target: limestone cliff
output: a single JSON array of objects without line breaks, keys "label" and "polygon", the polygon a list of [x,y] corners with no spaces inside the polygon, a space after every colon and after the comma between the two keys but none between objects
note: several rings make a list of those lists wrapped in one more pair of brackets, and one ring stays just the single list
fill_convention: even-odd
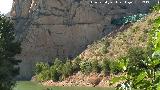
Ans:
[{"label": "limestone cliff", "polygon": [[[143,4],[142,1],[144,0],[133,0],[135,2],[131,4],[121,3],[111,3],[112,4],[103,3],[107,1],[105,0],[13,0],[13,4],[11,12],[11,15],[15,23],[16,33],[16,40],[22,41],[22,53],[19,55],[17,55],[17,58],[22,59],[22,63],[20,65],[21,69],[20,70],[20,78],[27,79],[31,77],[32,75],[33,68],[36,62],[42,61],[46,62],[50,62],[54,57],[62,58],[66,57],[71,58],[77,55],[83,51],[89,43],[90,44],[96,40],[101,38],[105,35],[113,30],[118,27],[110,24],[112,19],[120,17],[134,14],[139,13],[144,13],[148,12],[150,6],[157,2],[157,0],[149,0],[151,4]],[[101,1],[102,3],[100,4],[95,3],[91,3],[91,1]],[[116,0],[109,0],[113,2],[116,2]],[[119,1],[125,1],[123,0],[118,0]],[[130,0],[125,0],[128,1],[132,1]]]}]

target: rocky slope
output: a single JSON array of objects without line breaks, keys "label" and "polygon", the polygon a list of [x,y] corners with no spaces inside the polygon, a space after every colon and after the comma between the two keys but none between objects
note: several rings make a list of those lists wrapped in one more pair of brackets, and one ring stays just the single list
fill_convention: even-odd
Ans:
[{"label": "rocky slope", "polygon": [[[152,26],[152,21],[158,17],[160,17],[160,13],[158,12],[153,12],[155,13],[151,13],[140,21],[130,24],[130,26],[126,29],[123,28],[123,31],[119,31],[118,33],[114,33],[114,35],[107,36],[100,40],[92,44],[83,52],[78,56],[83,60],[92,60],[97,59],[102,60],[105,58],[113,59],[117,59],[118,57],[126,55],[127,50],[128,52],[129,47],[146,47],[147,43],[148,35],[148,31],[151,30]],[[54,82],[51,80],[42,83],[43,85],[48,86],[84,86],[95,87],[93,86],[100,87],[110,87],[109,85],[109,81],[112,75],[110,77],[109,75],[104,77],[103,74],[99,73],[90,73],[90,75],[84,75],[83,73],[79,72],[77,73],[76,73],[71,76],[70,76],[63,81],[61,82]],[[106,42],[107,41],[111,42],[110,43],[110,46],[107,47],[108,51],[107,53],[103,53],[102,49],[104,46]]]},{"label": "rocky slope", "polygon": [[[146,47],[148,38],[148,33],[152,26],[152,21],[158,17],[160,16],[160,13],[156,12],[149,14],[141,20],[135,23],[131,23],[125,26],[122,26],[121,29],[117,29],[117,34],[116,32],[112,33],[111,33],[107,36],[98,41],[94,42],[93,44],[89,45],[87,49],[80,54],[79,57],[83,60],[90,60],[94,59],[99,60],[104,60],[102,59],[107,58],[113,60],[114,60],[122,56],[124,56],[126,55],[129,48],[132,47]],[[104,52],[105,49],[108,52]],[[106,45],[107,44],[109,45]]]},{"label": "rocky slope", "polygon": [[[89,0],[13,0],[13,5],[11,13],[12,19],[14,20],[16,31],[16,40],[21,41],[22,43],[22,53],[19,55],[17,55],[17,58],[22,60],[19,78],[24,79],[28,79],[32,76],[33,70],[35,63],[41,61],[46,62],[50,62],[54,57],[63,58],[67,57],[69,58],[73,58],[87,48],[87,45],[90,44],[96,40],[100,39],[118,27],[110,24],[112,19],[120,17],[134,14],[139,13],[144,13],[148,12],[150,6],[157,2],[157,0],[149,0],[151,4],[145,4],[141,2],[144,0],[134,0],[133,4],[128,4],[123,2],[124,0],[118,0],[124,3],[122,3],[103,3],[107,0],[98,0],[102,2],[101,4],[93,3]],[[97,0],[92,0],[93,2]],[[110,1],[115,2],[115,0]],[[131,0],[126,0],[128,2]]]}]

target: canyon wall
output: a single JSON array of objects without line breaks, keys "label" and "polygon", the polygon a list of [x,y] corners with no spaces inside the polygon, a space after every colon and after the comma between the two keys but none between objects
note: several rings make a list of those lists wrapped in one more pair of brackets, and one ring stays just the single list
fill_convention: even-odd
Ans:
[{"label": "canyon wall", "polygon": [[[124,3],[124,0],[107,0],[115,3],[109,3],[111,4],[106,3],[105,4],[106,0],[13,0],[13,4],[11,12],[11,16],[15,24],[16,41],[17,40],[22,42],[21,48],[22,46],[22,53],[19,55],[17,55],[17,58],[22,60],[22,63],[20,65],[20,76],[17,78],[24,79],[30,79],[33,73],[33,69],[36,62],[41,62],[39,61],[47,62],[51,62],[55,57],[62,58],[73,58],[84,50],[87,46],[89,44],[103,37],[103,36],[116,29],[117,27],[111,24],[111,20],[119,17],[131,15],[139,13],[147,13],[149,9],[153,4],[157,3],[157,0],[149,0],[151,3],[147,4],[142,3],[142,0],[126,0],[127,2],[134,1],[134,3],[130,4]],[[96,1],[102,1],[98,4],[96,3],[91,3],[91,1],[95,2]],[[119,1],[119,3],[114,2]]]}]

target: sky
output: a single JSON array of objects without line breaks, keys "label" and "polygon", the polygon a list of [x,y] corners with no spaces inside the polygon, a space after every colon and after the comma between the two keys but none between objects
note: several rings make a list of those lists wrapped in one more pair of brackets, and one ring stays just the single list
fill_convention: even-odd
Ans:
[{"label": "sky", "polygon": [[12,6],[12,1],[14,0],[0,0],[0,12],[1,14],[5,14],[9,12],[10,11]]}]

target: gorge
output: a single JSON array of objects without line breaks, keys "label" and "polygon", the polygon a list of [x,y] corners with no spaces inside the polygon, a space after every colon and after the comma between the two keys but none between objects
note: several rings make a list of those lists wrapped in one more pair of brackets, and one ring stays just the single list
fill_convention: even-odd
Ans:
[{"label": "gorge", "polygon": [[[118,26],[112,25],[111,22],[114,19],[139,13],[148,13],[150,8],[153,4],[157,3],[157,0],[147,0],[151,2],[147,4],[145,3],[140,3],[144,0],[134,0],[135,3],[129,5],[125,3],[117,3],[107,4],[103,3],[99,4],[95,3],[91,3],[91,1],[95,2],[98,1],[105,2],[106,0],[13,0],[13,4],[11,12],[12,19],[15,25],[16,40],[21,41],[22,53],[19,55],[17,55],[17,58],[22,60],[22,63],[20,65],[20,74],[19,79],[30,79],[32,76],[35,63],[40,61],[45,62],[51,62],[55,58],[69,58],[69,59],[73,58],[87,48],[87,44],[88,45],[99,39],[118,28]],[[132,1],[130,0],[126,0],[127,2]],[[115,0],[109,0],[112,1],[117,1]],[[120,0],[118,1],[124,1]]]}]

